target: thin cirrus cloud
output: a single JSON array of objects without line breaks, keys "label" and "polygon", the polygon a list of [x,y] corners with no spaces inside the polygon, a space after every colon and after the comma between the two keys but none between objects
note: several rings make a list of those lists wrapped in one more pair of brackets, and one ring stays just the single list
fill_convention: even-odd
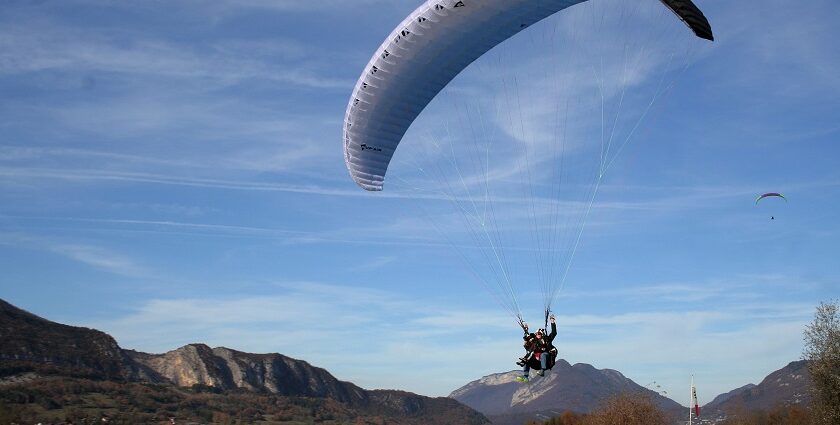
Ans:
[{"label": "thin cirrus cloud", "polygon": [[0,245],[6,245],[18,247],[25,247],[55,254],[92,268],[115,275],[134,278],[141,277],[148,277],[153,274],[151,270],[144,266],[134,258],[97,245],[87,243],[58,241],[47,237],[35,236],[18,232],[1,232],[0,237]]},{"label": "thin cirrus cloud", "polygon": [[179,166],[211,168],[216,175],[222,170],[235,171],[305,173],[310,168],[322,165],[333,157],[337,159],[340,154],[328,145],[316,142],[318,136],[310,130],[318,126],[319,119],[310,117],[277,119],[275,111],[259,106],[209,99],[198,106],[176,96],[166,95],[161,98],[129,98],[77,105],[69,109],[51,111],[57,122],[79,134],[80,143],[93,144],[99,151],[78,148],[72,151],[51,149],[44,152],[53,155],[64,153],[81,159],[84,152],[90,152],[93,157],[100,156],[103,149],[112,149],[112,157],[107,158],[109,167],[115,168],[113,159],[126,159],[115,163],[130,168],[135,160],[160,166],[170,166],[176,174]]},{"label": "thin cirrus cloud", "polygon": [[[728,316],[716,312],[689,311],[651,315],[629,324],[618,321],[609,325],[610,332],[605,334],[594,329],[589,333],[592,338],[586,338],[586,332],[571,334],[572,344],[560,345],[570,360],[602,365],[619,370],[635,381],[655,380],[668,390],[669,396],[678,402],[687,403],[681,389],[686,388],[689,375],[697,373],[703,393],[709,398],[750,382],[758,383],[768,372],[782,367],[800,356],[801,332],[808,319],[807,315],[757,322],[749,321],[732,311]],[[732,353],[737,353],[738,357],[752,359],[734,369],[722,366],[733,363]],[[733,329],[715,330],[714,326],[729,325],[740,320],[743,325]]]},{"label": "thin cirrus cloud", "polygon": [[[488,352],[477,363],[489,367],[488,359],[501,362],[504,343],[492,336],[500,330],[507,333],[510,319],[499,317],[496,312],[451,310],[449,306],[431,306],[416,302],[394,291],[381,291],[310,282],[288,282],[277,287],[279,295],[225,299],[202,298],[149,300],[136,311],[119,318],[100,323],[84,323],[114,335],[122,346],[156,352],[165,352],[189,343],[199,342],[253,352],[278,352],[325,367],[342,379],[348,379],[367,388],[399,387],[427,394],[446,395],[421,377],[435,369],[452,386],[471,378],[473,374],[460,366],[459,358],[465,358],[479,350]],[[330,341],[335,350],[310,351],[313,335]],[[405,368],[406,356],[410,356],[416,367]],[[381,378],[382,369],[392,370],[384,382]],[[193,340],[195,334],[202,334],[201,342]]]},{"label": "thin cirrus cloud", "polygon": [[[31,77],[40,85],[72,85],[81,80],[105,86],[118,81],[119,91],[93,101],[84,96],[68,105],[59,102],[27,104],[26,99],[17,99],[19,106],[7,112],[15,127],[41,129],[46,119],[71,131],[60,132],[61,140],[77,135],[74,144],[91,143],[125,151],[129,149],[154,151],[155,143],[164,147],[163,153],[175,152],[176,161],[216,168],[250,169],[256,171],[286,171],[328,156],[325,145],[314,141],[313,128],[318,128],[324,119],[303,114],[293,119],[294,110],[288,110],[283,119],[278,119],[278,106],[268,99],[255,103],[216,91],[236,84],[253,83],[271,85],[281,92],[297,87],[325,90],[348,86],[350,82],[316,74],[327,65],[310,60],[304,44],[291,40],[253,41],[221,41],[204,49],[155,38],[136,30],[109,31],[49,24],[37,23],[28,26],[10,25],[3,28],[4,59],[0,64],[0,73],[25,79]],[[27,123],[24,113],[29,110],[40,117],[39,124]],[[216,145],[223,156],[205,155],[210,144]],[[50,79],[38,77],[45,71],[59,77]],[[237,139],[236,149],[225,140]],[[133,138],[142,138],[142,144],[134,145]],[[13,134],[10,141],[20,143]],[[137,40],[126,45],[125,39]]]},{"label": "thin cirrus cloud", "polygon": [[12,167],[0,167],[0,174],[11,179],[15,178],[28,179],[36,178],[41,179],[54,179],[68,181],[104,181],[144,183],[222,189],[232,189],[254,191],[272,191],[333,196],[364,196],[364,193],[359,190],[338,189],[313,185],[301,185],[243,180],[226,180],[207,178],[174,177],[170,175],[152,174],[139,172],[103,171],[90,171],[71,169],[55,169]]},{"label": "thin cirrus cloud", "polygon": [[[511,333],[512,320],[493,311],[468,310],[452,305],[431,306],[414,302],[395,291],[371,290],[310,282],[289,282],[281,285],[281,295],[227,299],[200,298],[151,300],[134,312],[116,320],[91,324],[114,335],[125,346],[160,352],[171,350],[194,341],[190,338],[198,332],[204,336],[201,342],[255,352],[279,352],[311,361],[368,388],[392,384],[426,394],[445,395],[438,382],[433,390],[421,377],[430,370],[451,379],[451,390],[474,378],[476,373],[460,367],[461,360],[477,352],[487,353],[472,368],[492,373],[513,361],[503,354],[516,349],[515,339],[504,336]],[[744,326],[731,328],[734,319],[748,317],[754,313],[736,308],[680,311],[627,312],[601,315],[558,315],[562,357],[574,362],[581,361],[634,373],[644,367],[628,360],[639,347],[649,347],[645,359],[651,364],[670,365],[675,358],[688,356],[699,367],[729,361],[727,347],[737,346],[745,352],[762,358],[781,348],[789,351],[810,311],[809,305],[779,302],[772,310],[778,312],[762,317],[760,322],[743,320]],[[331,341],[341,352],[309,352],[306,342],[316,334]],[[392,375],[384,381],[368,376],[393,367]],[[757,371],[745,367],[738,377],[748,382]],[[417,368],[400,368],[408,355],[419,362]],[[785,338],[768,338],[782,328],[790,330]],[[723,383],[706,389],[728,390]],[[766,302],[753,307],[767,309]]]},{"label": "thin cirrus cloud", "polygon": [[134,260],[128,257],[117,254],[109,250],[93,246],[73,244],[55,244],[48,246],[49,250],[67,257],[71,259],[110,273],[132,277],[140,277],[148,275],[148,271]]},{"label": "thin cirrus cloud", "polygon": [[[327,243],[344,241],[355,244],[371,244],[437,246],[445,247],[450,244],[438,231],[451,236],[464,233],[461,219],[451,211],[440,214],[411,213],[407,209],[389,217],[384,217],[384,222],[367,225],[355,225],[330,229],[295,230],[286,228],[244,226],[233,224],[191,221],[126,219],[92,219],[65,217],[43,217],[43,219],[66,221],[88,221],[102,225],[108,225],[110,230],[147,231],[171,231],[187,234],[204,234],[235,235],[243,237],[278,238],[286,243]],[[30,184],[32,178],[64,179],[83,182],[89,179],[119,182],[123,181],[221,189],[233,189],[255,191],[276,191],[329,196],[369,197],[364,191],[352,187],[346,190],[338,190],[325,187],[313,187],[254,182],[193,179],[178,179],[174,177],[111,172],[104,173],[34,170],[27,171],[16,169],[17,173],[9,172],[6,177],[24,179]],[[640,201],[628,204],[609,202],[596,203],[596,208],[617,209],[657,210],[662,215],[669,201],[663,199],[658,201]],[[670,201],[671,209],[678,212],[683,208],[693,208],[697,200],[679,195],[679,199]],[[520,209],[515,208],[516,202],[511,201],[511,208],[498,212],[508,220],[523,219],[529,217]],[[610,221],[590,220],[589,227],[609,225]],[[390,255],[375,263],[380,266],[392,261]],[[533,249],[533,246],[523,246],[515,249]],[[705,189],[697,196],[705,197]],[[654,202],[654,206],[646,205],[650,202]],[[401,203],[409,202],[397,200]]]},{"label": "thin cirrus cloud", "polygon": [[[100,325],[113,331],[128,346],[134,346],[133,335],[144,335],[143,338],[150,338],[149,332],[132,332],[137,329],[170,329],[160,335],[159,349],[174,349],[173,342],[162,334],[178,334],[177,329],[182,326],[191,329],[197,327],[209,332],[208,341],[216,340],[213,329],[219,327],[238,328],[260,327],[267,324],[279,334],[298,327],[303,323],[307,323],[307,332],[346,334],[354,335],[365,332],[366,327],[381,322],[387,323],[388,328],[397,326],[394,322],[400,316],[413,316],[427,314],[435,310],[416,303],[395,292],[312,282],[286,282],[275,285],[274,296],[244,297],[229,299],[202,298],[188,299],[156,299],[147,301],[136,311],[118,320]],[[244,344],[236,338],[237,342],[223,342],[243,349],[248,348],[251,344]],[[343,327],[335,328],[333,323],[343,323]]]},{"label": "thin cirrus cloud", "polygon": [[[331,77],[315,75],[318,68],[325,70],[326,62],[316,63],[305,54],[306,43],[289,39],[250,42],[236,41],[224,41],[205,46],[181,44],[133,29],[117,30],[72,27],[48,21],[38,21],[32,25],[6,25],[2,31],[5,61],[0,62],[0,73],[10,75],[31,73],[39,71],[58,71],[67,74],[98,72],[139,77],[144,77],[146,85],[152,79],[182,80],[193,85],[200,84],[206,90],[214,86],[223,87],[243,80],[258,80],[319,89],[345,88],[349,82]],[[125,38],[135,40],[128,44],[124,43]]]}]

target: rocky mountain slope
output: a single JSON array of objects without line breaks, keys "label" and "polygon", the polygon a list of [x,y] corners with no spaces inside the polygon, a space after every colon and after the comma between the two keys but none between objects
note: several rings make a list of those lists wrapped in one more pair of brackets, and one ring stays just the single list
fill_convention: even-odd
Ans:
[{"label": "rocky mountain slope", "polygon": [[129,357],[152,370],[173,384],[184,387],[200,385],[226,390],[241,389],[258,392],[263,391],[288,396],[322,397],[356,405],[365,402],[368,396],[366,391],[350,383],[339,381],[324,369],[311,366],[307,362],[290,358],[279,354],[253,354],[241,352],[222,347],[211,348],[203,344],[191,344],[166,353],[157,355],[131,351],[126,351]]},{"label": "rocky mountain slope", "polygon": [[[518,383],[514,379],[522,373],[515,371],[489,375],[468,384],[452,392],[450,396],[488,416],[497,425],[520,424],[529,419],[544,419],[568,411],[586,413],[595,410],[601,402],[618,393],[630,391],[648,393],[662,409],[678,417],[688,410],[672,400],[637,384],[616,371],[609,369],[597,369],[587,364],[571,364],[559,359],[554,368],[543,377],[533,377],[529,384]],[[701,407],[702,417],[711,419],[720,418],[743,411],[760,410],[769,410],[778,405],[786,406],[809,403],[808,389],[810,382],[806,361],[797,361],[771,373],[759,385],[749,384],[716,397],[709,403]]]},{"label": "rocky mountain slope", "polygon": [[742,392],[750,389],[756,386],[751,383],[725,393],[721,394],[717,396],[710,402],[703,406],[704,409],[711,408],[717,405],[719,405]]},{"label": "rocky mountain slope", "polygon": [[757,385],[750,384],[738,390],[734,390],[725,397],[719,396],[702,408],[706,416],[721,417],[728,413],[732,413],[741,410],[769,410],[778,405],[807,405],[810,401],[809,388],[811,384],[811,380],[806,361],[801,360],[790,363],[786,366],[769,374]]},{"label": "rocky mountain slope", "polygon": [[117,380],[142,380],[159,383],[160,379],[154,372],[131,360],[112,337],[102,332],[92,329],[69,326],[52,322],[17,308],[0,299],[0,346],[0,374],[9,375],[19,368],[31,371],[60,373],[69,376]]},{"label": "rocky mountain slope", "polygon": [[362,416],[376,415],[389,418],[388,423],[441,423],[480,424],[488,422],[482,415],[450,398],[432,398],[395,390],[365,390],[351,383],[338,380],[324,369],[315,367],[304,361],[277,354],[250,354],[221,347],[211,348],[202,344],[191,344],[163,354],[151,354],[121,349],[112,337],[100,331],[55,323],[19,309],[0,299],[0,372],[0,382],[4,385],[24,385],[43,379],[67,377],[129,383],[147,383],[184,388],[210,388],[217,392],[232,391],[238,393],[244,391],[281,397],[323,399],[334,401]]}]

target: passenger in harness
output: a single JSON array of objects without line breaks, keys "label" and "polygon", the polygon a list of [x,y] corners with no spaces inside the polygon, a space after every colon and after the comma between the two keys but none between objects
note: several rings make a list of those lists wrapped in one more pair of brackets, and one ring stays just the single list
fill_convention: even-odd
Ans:
[{"label": "passenger in harness", "polygon": [[525,355],[519,358],[519,360],[516,364],[521,367],[525,366],[526,363],[530,361],[534,354],[534,350],[536,345],[537,338],[535,333],[527,333],[527,327],[526,332],[523,338],[523,346],[526,351]]}]

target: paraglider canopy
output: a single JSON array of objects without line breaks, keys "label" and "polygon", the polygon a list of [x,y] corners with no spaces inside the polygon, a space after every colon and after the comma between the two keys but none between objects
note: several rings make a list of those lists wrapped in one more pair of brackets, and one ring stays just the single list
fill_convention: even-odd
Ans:
[{"label": "paraglider canopy", "polygon": [[756,204],[763,199],[770,197],[778,197],[785,200],[786,203],[788,201],[787,200],[784,195],[774,192],[768,192],[770,193],[765,193],[757,197],[755,202]]},{"label": "paraglider canopy", "polygon": [[[495,46],[526,28],[560,11],[588,0],[506,1],[496,0],[483,2],[427,0],[393,30],[373,55],[356,84],[346,110],[343,134],[345,163],[352,178],[362,188],[369,191],[381,191],[388,166],[403,136],[420,113],[445,86],[471,63]],[[699,39],[713,40],[712,30],[707,19],[691,0],[661,0]]]},{"label": "paraglider canopy", "polygon": [[[766,198],[780,198],[787,202],[787,200],[785,196],[780,193],[774,192],[770,192],[759,195],[756,199],[755,203],[757,206],[759,202]],[[770,217],[771,220],[775,220],[775,215]]]}]

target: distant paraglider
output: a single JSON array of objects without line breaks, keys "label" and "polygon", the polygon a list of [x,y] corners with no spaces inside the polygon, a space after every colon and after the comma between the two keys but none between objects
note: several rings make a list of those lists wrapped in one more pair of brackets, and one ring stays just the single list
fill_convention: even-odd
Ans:
[{"label": "distant paraglider", "polygon": [[[781,193],[773,192],[770,192],[759,195],[756,199],[755,204],[758,205],[760,201],[764,200],[763,199],[775,197],[780,198],[787,202],[787,198],[783,195]],[[771,220],[775,220],[775,216],[771,216],[770,218]]]}]

